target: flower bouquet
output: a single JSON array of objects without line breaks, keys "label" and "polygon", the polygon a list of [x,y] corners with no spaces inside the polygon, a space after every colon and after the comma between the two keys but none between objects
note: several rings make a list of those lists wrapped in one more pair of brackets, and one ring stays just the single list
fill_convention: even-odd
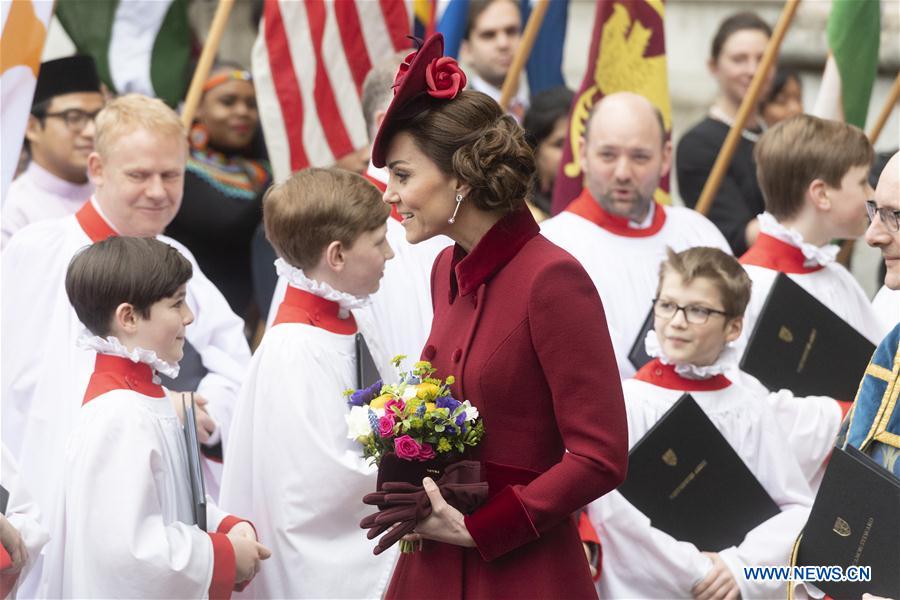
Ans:
[{"label": "flower bouquet", "polygon": [[[455,381],[451,375],[444,380],[435,377],[435,370],[428,361],[416,362],[411,372],[400,372],[399,383],[387,385],[380,381],[367,388],[344,392],[351,406],[347,416],[348,437],[361,443],[364,456],[378,465],[377,493],[366,495],[363,502],[379,506],[380,512],[365,518],[361,525],[369,530],[370,539],[390,529],[374,550],[379,553],[413,530],[416,523],[430,515],[430,504],[421,485],[422,479],[427,475],[436,481],[446,500],[464,512],[472,511],[486,498],[487,486],[481,480],[479,462],[463,459],[483,438],[484,428],[477,409],[467,401],[461,402],[452,397],[450,387]],[[412,552],[412,544],[401,541],[401,552]],[[404,356],[397,356],[391,361],[399,371]]]}]

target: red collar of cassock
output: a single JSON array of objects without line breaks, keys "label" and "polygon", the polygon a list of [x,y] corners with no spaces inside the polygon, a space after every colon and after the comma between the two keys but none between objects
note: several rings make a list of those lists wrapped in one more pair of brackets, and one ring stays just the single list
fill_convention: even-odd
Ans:
[{"label": "red collar of cassock", "polygon": [[694,391],[715,391],[727,388],[732,383],[728,378],[721,374],[705,379],[691,379],[683,377],[676,372],[674,365],[665,365],[657,358],[645,364],[636,374],[634,378],[666,389],[689,392]]},{"label": "red collar of cassock", "polygon": [[299,323],[311,325],[337,334],[348,335],[356,333],[357,325],[352,313],[345,319],[339,318],[339,307],[338,303],[325,299],[308,292],[289,285],[284,298],[278,309],[273,326],[285,323]]},{"label": "red collar of cassock", "polygon": [[454,253],[451,265],[452,269],[451,284],[451,300],[458,290],[459,294],[464,296],[473,292],[509,262],[527,242],[540,233],[539,227],[528,209],[522,208],[511,212],[499,220],[482,238],[468,254],[457,244],[454,248]]},{"label": "red collar of cassock", "polygon": [[586,187],[578,197],[569,204],[565,211],[575,214],[616,235],[627,237],[647,237],[657,234],[665,224],[666,214],[664,207],[657,202],[651,223],[648,227],[640,229],[629,226],[629,219],[611,214],[602,208]]},{"label": "red collar of cassock", "polygon": [[90,239],[94,243],[104,240],[110,237],[114,237],[118,235],[97,211],[90,199],[76,212],[75,216],[80,226]]},{"label": "red collar of cassock", "polygon": [[88,384],[83,401],[83,405],[103,394],[118,389],[129,389],[147,396],[161,398],[165,396],[165,392],[161,385],[153,382],[153,369],[148,365],[140,362],[136,363],[127,358],[97,353],[95,367]]},{"label": "red collar of cassock", "polygon": [[754,243],[740,259],[740,263],[766,268],[784,273],[795,274],[802,274],[811,273],[822,269],[822,265],[804,266],[805,258],[801,250],[797,247],[764,233],[760,233]]}]

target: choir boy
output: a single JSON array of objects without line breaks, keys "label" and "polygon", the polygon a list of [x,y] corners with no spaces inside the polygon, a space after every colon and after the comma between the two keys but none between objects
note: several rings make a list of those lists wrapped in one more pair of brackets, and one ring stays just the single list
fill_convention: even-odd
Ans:
[{"label": "choir boy", "polygon": [[733,598],[777,597],[787,592],[784,583],[775,581],[750,581],[743,578],[742,566],[788,564],[791,546],[807,518],[812,495],[771,409],[757,388],[746,388],[738,376],[735,351],[729,346],[741,334],[743,314],[750,296],[751,282],[735,258],[717,249],[700,247],[676,253],[670,250],[661,268],[654,306],[655,329],[647,334],[647,352],[655,358],[639,370],[633,378],[623,382],[631,445],[640,440],[683,394],[689,393],[782,511],[749,531],[740,544],[715,553],[675,538],[651,525],[650,520],[616,491],[597,501],[589,509],[603,548],[599,593],[604,598],[660,597]]},{"label": "choir boy", "polygon": [[196,525],[185,433],[158,375],[176,376],[183,353],[186,328],[195,318],[186,301],[187,284],[192,274],[192,264],[171,246],[152,238],[111,237],[86,248],[73,259],[65,277],[65,290],[80,321],[88,327],[77,343],[96,352],[95,366],[86,390],[73,399],[81,403],[79,420],[68,441],[54,537],[46,568],[47,598],[87,598],[228,598],[235,586],[252,578],[270,552],[258,542],[252,525],[207,503],[207,532]]},{"label": "choir boy", "polygon": [[[270,188],[263,200],[265,234],[280,257],[276,264],[289,285],[271,327],[253,357],[234,420],[223,474],[222,505],[230,510],[251,516],[262,538],[271,544],[276,557],[245,593],[255,598],[380,598],[393,566],[393,556],[372,554],[372,544],[357,523],[370,511],[359,499],[376,488],[376,469],[361,457],[361,447],[348,436],[348,400],[342,392],[356,387],[358,310],[368,304],[393,253],[386,239],[386,221],[390,210],[375,187],[359,175],[338,169],[307,169]],[[368,339],[374,357],[379,356],[374,338]]]}]

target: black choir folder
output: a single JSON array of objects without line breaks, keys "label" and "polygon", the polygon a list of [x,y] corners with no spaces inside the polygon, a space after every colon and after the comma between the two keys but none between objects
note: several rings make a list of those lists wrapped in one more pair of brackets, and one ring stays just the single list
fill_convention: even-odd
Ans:
[{"label": "black choir folder", "polygon": [[640,370],[646,363],[650,362],[651,358],[646,352],[645,340],[648,332],[654,328],[655,322],[655,316],[652,304],[650,310],[646,317],[627,357],[636,370]]},{"label": "black choir folder", "polygon": [[184,411],[184,424],[183,428],[188,460],[188,469],[192,498],[192,505],[194,521],[202,531],[207,531],[207,507],[204,482],[201,464],[201,454],[195,414],[195,403],[193,393],[189,393],[190,401],[187,401],[187,394],[182,394],[182,400]]},{"label": "black choir folder", "polygon": [[627,479],[618,489],[625,498],[649,518],[652,525],[679,540],[691,542],[703,551],[718,551],[740,544],[751,529],[780,512],[779,508],[745,464],[689,394],[684,394],[636,444],[629,453],[629,465]]},{"label": "black choir folder", "polygon": [[848,446],[847,450],[834,449],[799,544],[797,564],[808,566],[840,566],[846,571],[850,565],[871,567],[871,582],[815,582],[815,585],[834,598],[858,598],[864,593],[900,599],[900,480],[856,448]]},{"label": "black choir folder", "polygon": [[798,396],[825,395],[844,400],[851,400],[855,396],[860,380],[875,349],[872,343],[786,275],[779,273],[767,298],[750,338],[740,364],[741,369],[757,378],[770,390],[788,389]]}]

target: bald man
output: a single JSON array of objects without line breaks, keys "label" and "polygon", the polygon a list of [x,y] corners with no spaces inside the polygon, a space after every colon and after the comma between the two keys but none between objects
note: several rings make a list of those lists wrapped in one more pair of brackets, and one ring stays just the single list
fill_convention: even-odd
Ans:
[{"label": "bald man", "polygon": [[[844,448],[850,444],[868,454],[875,462],[900,477],[900,461],[897,456],[900,445],[900,404],[897,400],[898,374],[896,366],[900,361],[900,312],[896,302],[893,317],[894,326],[877,348],[863,377],[854,404],[842,426],[837,445]],[[880,249],[886,264],[885,287],[896,298],[900,291],[900,152],[893,155],[881,174],[873,199],[866,203],[870,222],[864,238],[869,245]]]},{"label": "bald man", "polygon": [[621,377],[626,380],[637,372],[628,355],[651,308],[658,281],[658,269],[668,246],[677,252],[696,246],[716,247],[731,254],[727,241],[713,224],[697,212],[681,207],[663,206],[654,202],[653,195],[661,178],[670,171],[672,151],[671,143],[666,141],[662,118],[658,110],[644,97],[631,93],[623,92],[606,96],[592,110],[581,146],[581,161],[585,174],[586,187],[564,212],[542,223],[542,234],[577,258],[592,278],[604,305]]}]

